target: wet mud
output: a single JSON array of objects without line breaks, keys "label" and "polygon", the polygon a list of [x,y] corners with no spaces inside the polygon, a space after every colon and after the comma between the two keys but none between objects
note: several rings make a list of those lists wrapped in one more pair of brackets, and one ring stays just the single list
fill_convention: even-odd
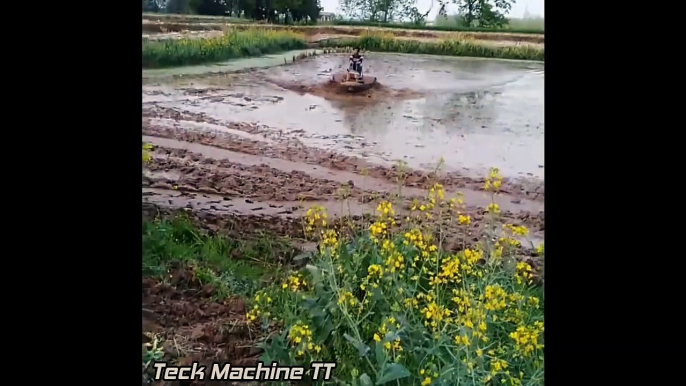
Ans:
[{"label": "wet mud", "polygon": [[307,94],[320,97],[330,102],[339,108],[363,107],[386,101],[390,99],[397,100],[410,99],[422,97],[420,93],[407,89],[396,89],[385,86],[378,81],[372,84],[365,84],[364,87],[351,87],[347,86],[336,77],[331,80],[322,82],[319,84],[308,86],[297,82],[274,79],[272,83],[286,90],[295,92],[302,96]]},{"label": "wet mud", "polygon": [[[280,189],[278,193],[279,200],[290,200],[295,196],[299,200],[313,201],[311,197],[320,197],[337,193],[337,189],[344,185],[348,187],[347,195],[353,197],[361,197],[365,195],[376,195],[385,198],[401,189],[404,197],[413,199],[425,197],[427,190],[435,183],[430,176],[426,176],[426,186],[417,186],[410,181],[404,184],[372,176],[371,173],[361,174],[346,171],[341,168],[325,167],[323,163],[311,164],[279,158],[251,155],[240,152],[165,138],[150,136],[143,136],[144,141],[153,144],[152,161],[145,169],[149,172],[161,172],[163,180],[193,179],[198,185],[211,189],[205,192],[239,195],[250,194],[254,187],[266,187],[258,192],[262,198],[273,199],[278,196],[274,187],[267,187],[269,182]],[[503,191],[494,198],[490,194],[467,187],[458,190],[470,206],[482,207],[488,205],[493,199],[503,210],[539,212],[543,210],[543,203],[539,201],[519,198]],[[444,184],[445,194],[451,197],[458,193],[454,184]],[[226,183],[228,187],[238,184],[241,190],[218,190],[216,183]],[[293,178],[297,179],[297,187],[289,191],[289,184]]]},{"label": "wet mud", "polygon": [[[286,165],[308,174],[319,173],[322,168],[328,169],[325,175],[330,178],[336,178],[340,181],[357,181],[357,186],[362,186],[372,178],[383,181],[385,190],[398,186],[417,188],[424,191],[436,183],[440,183],[448,189],[467,188],[471,191],[482,191],[485,182],[483,178],[472,178],[453,173],[439,173],[409,170],[397,165],[387,167],[375,165],[373,157],[355,157],[303,145],[297,138],[304,134],[300,131],[278,131],[271,128],[241,123],[222,126],[219,122],[210,127],[189,122],[182,124],[170,119],[154,119],[144,119],[143,129],[144,141],[178,149],[192,150],[214,158],[235,157],[253,164],[278,165],[282,167]],[[524,181],[510,180],[506,179],[500,192],[512,198],[511,202],[520,204],[522,199],[536,201],[541,205],[544,198],[544,190],[542,184],[528,184]],[[185,117],[182,114],[166,110],[152,110],[146,114],[170,117]],[[342,143],[356,143],[355,138],[339,138]],[[184,118],[202,121],[203,117],[189,117]],[[365,147],[363,142],[357,146]],[[193,146],[199,144],[205,146]]]},{"label": "wet mud", "polygon": [[[311,206],[323,206],[333,218],[360,218],[372,213],[381,199],[393,202],[400,222],[409,214],[413,202],[425,198],[427,190],[413,187],[400,187],[386,180],[333,169],[323,166],[247,154],[194,143],[144,135],[144,141],[153,144],[152,157],[143,174],[143,201],[167,209],[182,208],[189,212],[211,214],[215,217],[233,217],[247,214],[272,221],[297,222]],[[469,189],[459,189],[467,205],[463,212],[474,219],[474,234],[484,226],[485,208],[492,199],[499,205],[507,222],[527,226],[531,231],[531,237],[536,244],[543,238],[544,226],[543,204],[537,201],[520,199],[504,194],[493,197],[485,193]],[[455,235],[459,233],[457,226],[446,222],[445,229]],[[445,197],[456,197],[459,191],[446,188]],[[298,230],[294,237],[305,237]],[[465,241],[454,239],[456,243]],[[360,225],[369,226],[369,222]]]}]

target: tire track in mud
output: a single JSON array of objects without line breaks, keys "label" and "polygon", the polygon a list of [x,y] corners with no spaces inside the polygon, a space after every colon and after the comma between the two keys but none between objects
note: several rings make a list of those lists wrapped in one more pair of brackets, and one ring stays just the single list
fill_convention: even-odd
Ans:
[{"label": "tire track in mud", "polygon": [[[164,153],[154,152],[150,155],[156,160],[151,169],[168,171],[175,167],[188,166],[181,172],[201,186],[211,185],[219,181],[230,184],[241,172],[254,177],[241,180],[239,185],[248,184],[247,188],[236,186],[243,189],[242,194],[246,194],[255,187],[266,187],[267,193],[274,194],[277,186],[291,196],[296,193],[310,193],[316,196],[330,197],[345,184],[352,188],[353,198],[362,195],[357,187],[369,188],[368,194],[378,193],[383,199],[402,188],[383,179],[329,168],[323,165],[319,166],[269,157],[257,156],[195,143],[151,136],[143,136],[144,141],[152,144]],[[507,194],[501,194],[495,197],[495,201],[504,211],[521,212],[519,211],[536,212],[543,211],[543,204],[537,201],[517,199]],[[471,206],[486,207],[491,201],[491,197],[484,192],[466,188],[461,190],[465,201]],[[426,189],[406,186],[401,191],[404,198],[423,198],[426,194]],[[298,180],[294,190],[278,181]],[[458,191],[445,187],[447,197],[455,197]],[[212,165],[204,168],[193,164]],[[265,191],[261,189],[260,194],[264,195]]]},{"label": "tire track in mud", "polygon": [[[400,224],[410,212],[413,200],[420,200],[426,196],[426,190],[406,186],[402,189],[384,180],[331,169],[326,167],[236,152],[204,145],[157,137],[143,136],[145,142],[153,144],[152,157],[143,174],[143,201],[156,207],[170,210],[181,208],[195,215],[200,215],[207,228],[219,230],[223,218],[250,216],[257,222],[285,223],[284,228],[292,237],[305,238],[299,220],[311,206],[323,206],[333,218],[350,218],[358,226],[367,226],[370,222],[364,216],[373,212],[380,199],[393,201]],[[474,244],[479,240],[474,237],[486,225],[484,208],[492,199],[482,192],[463,188],[462,193],[467,206],[462,212],[471,216],[474,222],[470,231],[466,233],[446,218],[443,230],[450,234],[445,245],[455,249]],[[501,207],[503,218],[509,223],[527,226],[531,232],[531,240],[536,244],[543,240],[544,224],[543,204],[535,201],[522,201],[518,204],[512,203],[512,196],[500,195],[494,199]],[[455,196],[457,191],[445,190],[446,198]],[[207,226],[207,219],[214,226]]]},{"label": "tire track in mud", "polygon": [[[199,153],[194,153],[184,149],[159,147],[151,154],[152,160],[144,176],[153,187],[170,188],[172,181],[177,190],[201,192],[211,194],[220,194],[225,197],[234,197],[259,198],[263,200],[292,201],[313,201],[325,197],[334,197],[340,195],[368,198],[376,194],[372,191],[365,191],[355,186],[352,180],[348,181],[344,193],[342,183],[318,178],[313,178],[302,170],[299,170],[288,164],[283,165],[283,170],[276,169],[265,163],[258,163],[262,159],[255,157],[247,157],[242,154],[225,151],[224,156],[246,164],[232,162],[227,158],[218,160],[204,157]],[[170,140],[145,138],[154,143],[169,143]],[[171,145],[184,146],[176,142]]]},{"label": "tire track in mud", "polygon": [[[153,105],[144,106],[143,133],[145,135],[207,145],[215,148],[255,155],[259,155],[301,163],[324,166],[340,171],[382,179],[393,184],[398,184],[398,174],[404,174],[403,186],[427,189],[437,182],[447,188],[460,189],[483,190],[484,179],[468,177],[452,172],[438,174],[405,168],[401,169],[398,165],[386,167],[376,165],[361,158],[306,146],[297,138],[305,134],[301,131],[285,131],[248,123],[222,122],[202,114],[183,112],[170,108]],[[544,199],[544,186],[542,182],[510,178],[505,178],[500,193],[513,196],[515,201],[534,200],[542,203]],[[199,127],[195,129],[179,124],[184,121],[209,124],[217,128],[213,130],[204,129]],[[173,124],[154,124],[152,119],[163,119],[174,120]],[[278,141],[274,146],[265,146],[265,142]],[[253,136],[239,138],[241,131]]]}]

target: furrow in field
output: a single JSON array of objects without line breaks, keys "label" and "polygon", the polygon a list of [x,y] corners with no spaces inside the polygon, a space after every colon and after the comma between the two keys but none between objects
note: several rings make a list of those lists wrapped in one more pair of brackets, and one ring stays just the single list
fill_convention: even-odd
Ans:
[{"label": "furrow in field", "polygon": [[[289,161],[304,165],[322,165],[334,170],[340,175],[345,175],[346,180],[358,181],[372,177],[379,180],[384,180],[386,184],[398,185],[398,177],[401,172],[396,165],[380,166],[371,153],[372,162],[358,157],[306,146],[297,138],[304,134],[295,130],[279,130],[254,124],[244,123],[220,122],[202,115],[162,108],[144,109],[144,116],[165,118],[167,121],[143,119],[143,134],[152,138],[176,140],[182,142],[208,146],[203,151],[213,153],[223,150],[258,157]],[[484,183],[482,178],[465,177],[453,172],[441,173],[437,176],[432,173],[407,169],[403,171],[403,185],[407,187],[427,189],[437,182],[452,190],[461,189],[480,190]],[[543,209],[544,187],[540,181],[531,181],[520,179],[505,179],[502,189],[502,193],[512,197],[511,202],[517,204],[526,200],[533,200],[540,203],[539,208]]]},{"label": "furrow in field", "polygon": [[[183,208],[194,213],[199,212],[212,217],[253,216],[291,222],[303,216],[308,208],[315,206],[324,207],[333,218],[350,217],[359,217],[373,212],[379,200],[384,199],[394,202],[399,220],[418,214],[410,210],[414,202],[426,197],[426,191],[418,188],[404,188],[399,191],[397,187],[383,180],[334,170],[324,167],[233,152],[208,146],[161,138],[144,136],[143,141],[153,144],[152,159],[143,174],[143,202],[170,209]],[[518,225],[525,225],[532,231],[531,240],[535,243],[542,241],[544,229],[544,218],[541,204],[534,200],[512,205],[510,196],[500,195],[493,198],[501,207],[506,222]],[[484,209],[492,199],[483,192],[466,189],[461,191],[467,206],[460,212],[472,216],[474,226],[467,231],[450,222],[445,223],[447,232],[456,236],[447,238],[462,246],[465,239],[489,224]],[[446,191],[446,197],[456,196],[457,191]],[[469,244],[478,241],[469,239]]]}]

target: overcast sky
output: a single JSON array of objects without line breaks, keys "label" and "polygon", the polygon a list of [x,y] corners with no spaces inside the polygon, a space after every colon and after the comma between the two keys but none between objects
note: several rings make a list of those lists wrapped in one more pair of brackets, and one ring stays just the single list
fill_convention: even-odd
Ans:
[{"label": "overcast sky", "polygon": [[[512,8],[508,16],[515,17],[522,17],[527,6],[529,12],[532,16],[536,15],[544,17],[544,0],[516,0],[516,3],[512,5]],[[320,0],[325,12],[341,12],[338,8],[339,0]],[[417,0],[417,6],[420,12],[426,12],[431,6],[431,0]],[[437,14],[440,7],[435,1],[432,10],[429,16],[429,20],[433,20]],[[448,13],[456,13],[456,6],[450,5],[448,8]]]}]

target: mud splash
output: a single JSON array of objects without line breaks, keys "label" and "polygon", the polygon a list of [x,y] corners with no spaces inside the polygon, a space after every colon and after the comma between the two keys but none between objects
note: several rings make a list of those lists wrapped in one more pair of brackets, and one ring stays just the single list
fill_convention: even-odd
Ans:
[{"label": "mud splash", "polygon": [[339,84],[330,80],[311,86],[279,80],[271,80],[272,83],[286,90],[292,91],[302,95],[308,94],[323,98],[328,101],[333,102],[336,107],[340,109],[360,107],[382,102],[391,99],[395,100],[412,99],[421,97],[420,93],[407,89],[396,89],[384,86],[381,82],[378,82],[368,89],[358,92],[352,92],[343,87]]}]

